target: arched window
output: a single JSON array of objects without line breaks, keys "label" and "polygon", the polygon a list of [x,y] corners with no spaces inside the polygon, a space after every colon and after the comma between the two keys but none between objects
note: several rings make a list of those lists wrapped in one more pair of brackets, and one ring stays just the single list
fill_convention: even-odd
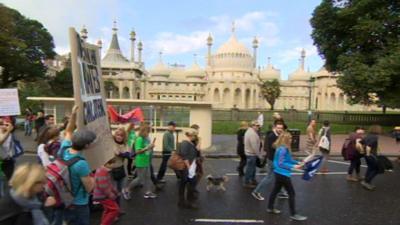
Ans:
[{"label": "arched window", "polygon": [[230,91],[230,89],[226,88],[225,88],[223,92],[223,102],[224,108],[230,108],[231,106]]},{"label": "arched window", "polygon": [[123,94],[122,98],[127,99],[131,98],[130,97],[129,88],[128,87],[124,87],[123,89],[123,93],[122,96]]},{"label": "arched window", "polygon": [[220,92],[218,88],[217,87],[214,91],[213,95],[213,99],[214,103],[219,103],[220,101]]},{"label": "arched window", "polygon": [[335,93],[331,93],[330,98],[330,109],[332,110],[336,110],[336,97]]}]

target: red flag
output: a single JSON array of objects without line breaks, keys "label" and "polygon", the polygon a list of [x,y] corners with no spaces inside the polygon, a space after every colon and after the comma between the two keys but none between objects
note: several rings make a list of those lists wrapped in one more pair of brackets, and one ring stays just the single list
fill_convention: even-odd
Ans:
[{"label": "red flag", "polygon": [[143,111],[138,107],[127,113],[122,115],[118,114],[118,113],[110,104],[108,107],[108,111],[110,118],[111,122],[127,123],[128,122],[143,122],[144,120],[144,118]]}]

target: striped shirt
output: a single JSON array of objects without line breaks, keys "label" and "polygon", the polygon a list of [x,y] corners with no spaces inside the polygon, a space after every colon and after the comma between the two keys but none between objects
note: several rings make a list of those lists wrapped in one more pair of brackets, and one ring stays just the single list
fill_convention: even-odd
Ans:
[{"label": "striped shirt", "polygon": [[113,200],[117,198],[118,192],[115,187],[114,184],[110,175],[110,169],[107,168],[103,166],[96,170],[95,177],[95,188],[93,192],[93,199],[96,200],[112,199]]}]

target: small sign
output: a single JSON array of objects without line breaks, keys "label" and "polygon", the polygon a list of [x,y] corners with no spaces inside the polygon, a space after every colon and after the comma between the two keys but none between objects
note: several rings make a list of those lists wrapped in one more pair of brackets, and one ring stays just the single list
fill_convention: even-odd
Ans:
[{"label": "small sign", "polygon": [[18,94],[18,90],[16,89],[0,89],[0,116],[14,116],[19,115],[21,114],[19,100]]}]

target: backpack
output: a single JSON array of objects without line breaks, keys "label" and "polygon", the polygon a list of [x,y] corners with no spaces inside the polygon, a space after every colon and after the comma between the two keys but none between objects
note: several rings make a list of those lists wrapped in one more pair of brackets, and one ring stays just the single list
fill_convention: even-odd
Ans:
[{"label": "backpack", "polygon": [[342,148],[341,153],[345,161],[351,160],[356,156],[357,152],[355,140],[354,138],[349,137],[347,138],[346,138],[342,146]]},{"label": "backpack", "polygon": [[[70,175],[70,167],[76,163],[81,160],[86,160],[81,157],[74,157],[69,160],[63,160],[65,149],[59,158],[58,158],[48,166],[46,172],[47,182],[45,186],[45,193],[49,196],[53,196],[56,201],[56,207],[62,206],[69,207],[72,203],[77,193],[72,193],[72,187]],[[79,191],[81,183],[76,190]]]},{"label": "backpack", "polygon": [[321,129],[324,129],[324,133],[319,142],[319,143],[318,147],[329,151],[330,149],[330,144],[329,140],[327,136],[327,130],[323,128]]}]

